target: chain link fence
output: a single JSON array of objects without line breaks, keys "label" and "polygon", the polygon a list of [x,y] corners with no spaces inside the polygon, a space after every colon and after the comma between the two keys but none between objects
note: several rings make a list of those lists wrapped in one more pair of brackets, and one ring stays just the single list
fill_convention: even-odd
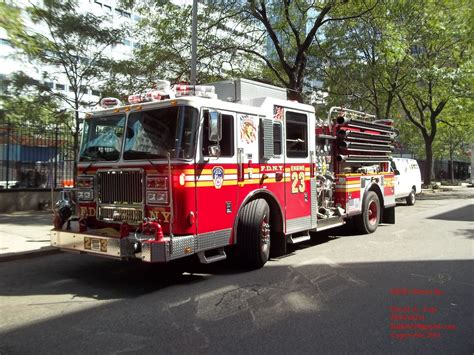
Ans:
[{"label": "chain link fence", "polygon": [[62,127],[46,127],[6,123],[0,123],[0,189],[32,189],[61,188],[72,185],[74,169],[74,145],[72,132]]}]

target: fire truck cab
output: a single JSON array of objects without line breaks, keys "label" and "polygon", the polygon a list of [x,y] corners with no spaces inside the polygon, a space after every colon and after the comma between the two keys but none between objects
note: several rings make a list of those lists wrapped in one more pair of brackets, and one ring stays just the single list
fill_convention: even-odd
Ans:
[{"label": "fire truck cab", "polygon": [[[73,199],[59,201],[56,206],[56,215],[51,237],[52,245],[61,249],[123,259],[140,259],[145,262],[166,262],[196,254],[204,264],[227,258],[226,251],[231,248],[235,257],[247,268],[261,268],[272,255],[285,254],[287,243],[297,243],[309,239],[309,233],[342,225],[352,218],[359,231],[366,233],[374,232],[380,222],[394,223],[394,207],[393,174],[389,169],[394,129],[386,122],[373,122],[373,116],[341,108],[331,109],[328,119],[316,119],[313,106],[286,100],[286,92],[281,88],[242,79],[199,86],[176,85],[172,91],[168,82],[161,82],[157,90],[129,97],[129,104],[123,105],[116,99],[109,98],[102,100],[102,107],[89,113],[85,120]],[[70,215],[73,203],[76,207],[76,216]]]}]

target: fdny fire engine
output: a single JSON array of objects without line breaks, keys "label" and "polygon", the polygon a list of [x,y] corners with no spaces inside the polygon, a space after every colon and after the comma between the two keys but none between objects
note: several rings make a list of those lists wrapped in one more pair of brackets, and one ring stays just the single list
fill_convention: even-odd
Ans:
[{"label": "fdny fire engine", "polygon": [[[341,108],[332,108],[327,119],[317,119],[313,106],[286,100],[285,89],[242,79],[201,86],[176,85],[172,89],[167,81],[160,81],[157,87],[149,92],[130,96],[127,105],[114,98],[102,99],[100,108],[89,113],[85,119],[79,157],[74,198],[57,202],[51,240],[52,246],[68,251],[74,251],[121,259],[140,259],[145,262],[162,263],[197,254],[202,264],[224,260],[229,252],[247,268],[261,268],[271,256],[285,254],[287,245],[308,240],[311,233],[340,226],[351,220],[355,228],[362,233],[373,233],[380,223],[395,223],[394,175],[389,169],[395,131],[389,120],[377,121],[373,115]],[[72,217],[72,203],[76,212]]]}]

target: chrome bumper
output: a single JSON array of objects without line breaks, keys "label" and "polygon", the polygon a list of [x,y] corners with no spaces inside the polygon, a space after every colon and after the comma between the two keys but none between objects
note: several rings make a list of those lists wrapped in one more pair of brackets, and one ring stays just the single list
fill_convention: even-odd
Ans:
[{"label": "chrome bumper", "polygon": [[183,236],[170,238],[166,236],[162,241],[147,240],[141,241],[130,237],[122,238],[66,231],[51,230],[51,246],[67,251],[73,251],[120,259],[140,259],[145,262],[166,262],[196,253],[195,244],[195,236]]}]

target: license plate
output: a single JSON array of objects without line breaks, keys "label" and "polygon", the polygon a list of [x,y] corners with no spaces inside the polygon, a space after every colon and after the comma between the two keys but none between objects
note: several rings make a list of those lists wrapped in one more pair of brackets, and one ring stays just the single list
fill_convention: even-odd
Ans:
[{"label": "license plate", "polygon": [[107,240],[105,239],[86,237],[84,239],[84,249],[87,250],[95,251],[100,252],[107,252]]}]

